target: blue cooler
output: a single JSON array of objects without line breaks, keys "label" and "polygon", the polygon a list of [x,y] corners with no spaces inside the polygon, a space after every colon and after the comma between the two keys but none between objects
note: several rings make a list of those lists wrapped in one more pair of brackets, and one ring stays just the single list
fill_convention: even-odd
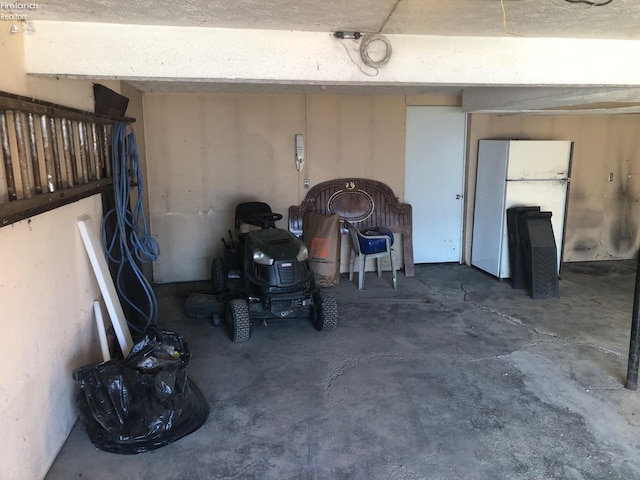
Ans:
[{"label": "blue cooler", "polygon": [[384,238],[367,238],[367,236],[385,236],[389,237],[391,246],[393,245],[394,237],[390,229],[382,227],[373,227],[375,228],[366,229],[360,233],[364,236],[359,236],[359,244],[361,253],[366,255],[383,252],[386,250],[386,243]]}]

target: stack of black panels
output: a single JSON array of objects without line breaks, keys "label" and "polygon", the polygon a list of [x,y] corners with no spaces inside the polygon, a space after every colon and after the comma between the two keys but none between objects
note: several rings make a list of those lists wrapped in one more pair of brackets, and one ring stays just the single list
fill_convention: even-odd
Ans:
[{"label": "stack of black panels", "polygon": [[541,212],[539,207],[515,207],[507,210],[507,223],[509,235],[509,249],[513,288],[529,288],[532,298],[537,299],[559,297],[557,266],[557,249],[551,222],[552,212]]}]

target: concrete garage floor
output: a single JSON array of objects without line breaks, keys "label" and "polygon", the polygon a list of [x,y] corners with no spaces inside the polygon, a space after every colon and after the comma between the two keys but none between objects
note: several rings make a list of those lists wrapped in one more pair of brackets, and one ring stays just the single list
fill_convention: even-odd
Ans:
[{"label": "concrete garage floor", "polygon": [[193,283],[158,287],[162,328],[176,330],[185,335],[192,353],[189,374],[210,401],[211,413],[207,423],[195,433],[159,450],[132,456],[110,454],[92,447],[82,425],[76,425],[46,479],[199,479],[434,479],[640,479],[640,393],[624,389],[636,262],[603,262],[565,265],[558,299],[537,300],[472,268],[455,265],[417,265],[416,278],[399,277],[399,290],[392,291],[388,272],[380,279],[368,272],[363,293],[343,277],[335,290],[342,319],[334,332],[318,333],[305,321],[273,321],[268,327],[256,326],[248,343],[232,344],[222,328],[213,328],[208,321],[188,319],[183,312],[184,297],[193,290]]}]

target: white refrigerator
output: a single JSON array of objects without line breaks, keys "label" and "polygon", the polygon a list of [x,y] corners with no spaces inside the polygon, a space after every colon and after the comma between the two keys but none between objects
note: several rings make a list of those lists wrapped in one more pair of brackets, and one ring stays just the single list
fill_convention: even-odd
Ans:
[{"label": "white refrigerator", "polygon": [[473,229],[471,264],[499,278],[509,278],[511,274],[509,260],[506,210],[511,207],[524,206],[540,206],[541,211],[552,211],[551,221],[557,249],[557,259],[556,266],[559,271],[564,231],[564,224],[571,159],[572,141],[504,140],[480,140],[479,145]]}]

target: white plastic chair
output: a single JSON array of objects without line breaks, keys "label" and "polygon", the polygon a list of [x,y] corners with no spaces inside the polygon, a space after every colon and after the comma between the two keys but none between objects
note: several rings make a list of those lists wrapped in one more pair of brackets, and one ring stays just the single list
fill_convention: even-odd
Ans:
[{"label": "white plastic chair", "polygon": [[[388,255],[391,263],[392,277],[392,285],[395,290],[397,287],[397,275],[392,247],[390,238],[386,235],[365,235],[358,230],[354,225],[343,219],[344,226],[348,229],[350,237],[352,250],[351,254],[349,274],[349,281],[353,281],[353,274],[357,255],[359,262],[359,280],[358,284],[359,290],[364,290],[364,285],[365,263],[367,257],[376,258],[378,278],[382,276],[381,259]],[[363,253],[361,246],[361,240],[367,241],[368,240],[384,240],[384,248],[377,249],[373,252]]]}]

